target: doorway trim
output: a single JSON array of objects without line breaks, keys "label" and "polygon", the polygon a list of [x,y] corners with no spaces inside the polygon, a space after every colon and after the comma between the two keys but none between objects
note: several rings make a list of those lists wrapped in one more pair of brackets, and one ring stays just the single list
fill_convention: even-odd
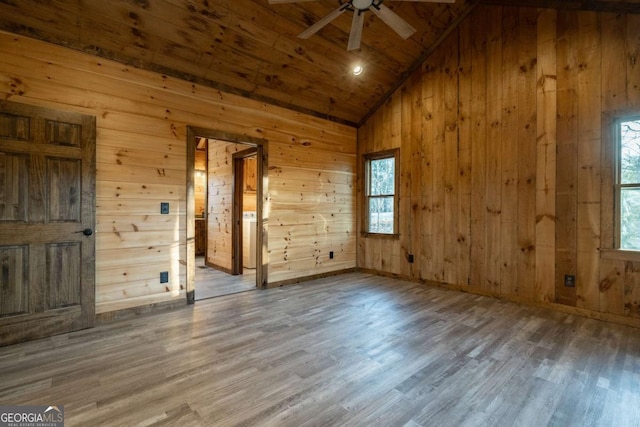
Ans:
[{"label": "doorway trim", "polygon": [[267,249],[268,235],[268,219],[264,216],[268,211],[267,201],[264,195],[268,193],[268,140],[217,130],[191,126],[187,126],[187,145],[186,208],[186,288],[187,304],[195,304],[195,155],[197,138],[204,138],[242,144],[255,148],[257,152],[257,172],[258,176],[256,194],[257,201],[256,212],[256,219],[258,232],[256,236],[257,251],[256,256],[256,287],[260,289],[266,289],[268,282],[268,253]]}]

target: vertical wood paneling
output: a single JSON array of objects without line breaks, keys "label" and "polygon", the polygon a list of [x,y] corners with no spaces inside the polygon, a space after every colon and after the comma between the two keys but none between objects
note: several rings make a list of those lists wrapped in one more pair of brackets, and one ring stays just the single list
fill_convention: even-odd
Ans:
[{"label": "vertical wood paneling", "polygon": [[501,251],[502,188],[501,175],[503,161],[501,153],[502,101],[503,101],[502,72],[503,51],[502,46],[502,29],[500,23],[502,19],[501,8],[489,8],[488,20],[495,24],[485,28],[487,43],[487,68],[486,83],[487,87],[486,112],[487,130],[486,141],[486,169],[485,206],[487,213],[485,220],[485,254],[486,276],[482,288],[488,292],[497,293],[501,292],[501,269],[502,265],[500,257]]},{"label": "vertical wood paneling", "polygon": [[517,240],[516,244],[517,268],[517,278],[518,284],[515,290],[518,295],[528,298],[532,298],[534,294],[536,270],[536,216],[530,213],[536,212],[537,158],[537,127],[536,84],[538,56],[537,51],[537,28],[536,24],[537,14],[536,10],[531,8],[522,8],[519,12],[518,44],[519,48],[517,112],[518,120],[517,132],[518,136],[517,207]]},{"label": "vertical wood paneling", "polygon": [[636,318],[640,318],[640,262],[624,261],[624,273],[623,277],[624,289],[624,315]]},{"label": "vertical wood paneling", "polygon": [[[613,189],[615,178],[615,166],[617,146],[611,127],[613,125],[612,114],[625,110],[628,104],[627,85],[634,77],[627,75],[627,65],[630,61],[618,61],[619,58],[627,57],[627,23],[631,16],[612,14],[603,14],[601,20],[601,42],[605,49],[601,49],[602,55],[602,71],[601,76],[603,116],[602,120],[601,179],[603,188]],[[623,274],[624,270],[624,263],[619,260],[603,259],[600,265],[599,290],[599,303],[601,311],[620,315],[624,315],[624,296],[625,278]],[[600,215],[601,220],[600,241],[601,249],[614,249],[614,236],[615,212],[611,207],[615,204],[614,191],[602,191]]]},{"label": "vertical wood paneling", "polygon": [[458,68],[458,133],[457,137],[458,153],[458,221],[457,231],[458,255],[456,263],[458,274],[458,283],[469,285],[471,281],[471,202],[472,190],[471,186],[472,158],[472,149],[473,145],[471,136],[473,131],[471,110],[472,106],[472,59],[470,53],[472,44],[471,35],[471,22],[468,18],[460,25],[459,38],[459,48],[457,53],[460,61]]},{"label": "vertical wood paneling", "polygon": [[403,110],[403,116],[406,113],[408,117],[403,117],[403,139],[410,140],[411,160],[410,159],[411,174],[411,227],[410,231],[411,241],[410,247],[414,257],[414,263],[410,267],[410,276],[419,278],[423,277],[423,265],[421,261],[423,257],[422,242],[422,218],[424,207],[422,199],[422,167],[424,158],[422,144],[422,93],[420,89],[421,81],[421,73],[414,73],[410,80],[410,87],[405,95],[407,99],[405,106],[408,111]]},{"label": "vertical wood paneling", "polygon": [[556,207],[557,214],[556,243],[556,276],[555,291],[556,301],[563,304],[576,305],[576,289],[564,285],[565,275],[577,275],[577,185],[578,174],[577,170],[578,134],[577,119],[578,113],[577,86],[579,65],[577,55],[578,39],[578,15],[570,12],[559,12],[557,21],[558,41],[557,49],[558,57],[557,150],[556,174],[557,178]]},{"label": "vertical wood paneling", "polygon": [[433,167],[434,159],[433,155],[434,125],[434,97],[433,84],[435,80],[434,71],[437,65],[429,58],[422,67],[421,84],[420,89],[422,102],[421,129],[423,141],[423,149],[422,170],[420,178],[422,192],[421,197],[422,206],[421,225],[421,279],[436,280],[433,273],[434,269],[434,256],[433,233],[434,227],[433,216]]},{"label": "vertical wood paneling", "polygon": [[499,252],[501,272],[500,277],[500,293],[511,295],[517,294],[520,283],[518,279],[518,254],[512,249],[518,245],[518,175],[519,167],[518,160],[519,150],[521,146],[519,139],[519,123],[518,118],[520,111],[524,106],[518,102],[519,91],[523,89],[519,81],[519,57],[520,47],[518,42],[519,17],[518,8],[504,7],[502,17],[502,68],[500,73],[503,97],[501,111],[502,118],[500,139],[501,143],[500,152],[493,155],[501,159],[501,198],[500,209],[500,239]]},{"label": "vertical wood paneling", "polygon": [[[415,225],[415,211],[413,205],[415,198],[414,192],[416,187],[414,179],[413,161],[414,153],[414,146],[410,137],[411,129],[411,94],[415,93],[411,87],[411,79],[400,90],[401,101],[400,103],[401,113],[398,120],[401,126],[400,133],[400,139],[404,143],[406,155],[400,158],[401,163],[401,171],[406,174],[405,189],[401,191],[404,195],[400,209],[405,211],[406,225],[400,223],[401,233],[405,233],[409,236],[413,236]],[[406,258],[407,254],[413,254],[416,256],[413,244],[413,239],[408,239],[400,254]],[[404,276],[413,275],[413,265],[399,260],[400,264],[399,266]]]},{"label": "vertical wood paneling", "polygon": [[[420,99],[420,117],[403,103],[400,119],[387,112],[396,110],[388,104],[360,128],[360,153],[392,147],[390,130],[385,133],[383,116],[402,123],[401,155],[420,153],[421,163],[408,165],[412,181],[419,170],[420,194],[411,186],[411,224],[419,222],[420,242],[416,242],[416,230],[412,224],[411,236],[400,235],[398,248],[419,246],[418,267],[410,270],[387,260],[400,259],[393,244],[377,250],[378,239],[359,238],[359,245],[367,255],[376,250],[376,257],[361,256],[358,265],[419,279],[434,280],[457,286],[468,286],[473,291],[576,306],[596,312],[639,317],[637,304],[639,292],[637,260],[601,254],[601,248],[610,248],[613,199],[610,185],[603,185],[603,176],[612,172],[613,153],[607,138],[606,118],[614,112],[639,110],[640,104],[637,76],[640,41],[638,16],[528,8],[479,6],[421,67],[414,77],[421,82],[404,87],[402,102],[414,91],[413,99]],[[564,274],[577,275],[576,288],[564,287]],[[451,262],[454,247],[458,247],[455,262]],[[401,102],[395,95],[389,102]],[[452,108],[455,93],[456,112]]]},{"label": "vertical wood paneling", "polygon": [[600,50],[602,58],[602,70],[601,74],[602,94],[602,107],[604,111],[615,111],[626,107],[627,103],[627,84],[628,80],[631,76],[627,76],[627,65],[628,61],[621,61],[618,59],[626,56],[626,40],[627,20],[628,16],[623,14],[602,14],[600,27],[602,42],[606,48]]},{"label": "vertical wood paneling", "polygon": [[[397,139],[401,150],[405,155],[400,157],[400,171],[401,187],[400,191],[401,195],[399,208],[400,214],[404,220],[399,222],[400,234],[411,236],[413,235],[414,214],[413,213],[413,190],[414,184],[412,172],[412,159],[413,153],[411,141],[409,137],[411,114],[410,105],[411,99],[408,84],[404,84],[396,94],[401,98],[395,103],[396,107],[394,113],[396,117],[392,120],[400,126],[393,129],[394,135],[397,134]],[[401,244],[401,249],[394,252],[393,269],[399,271],[406,276],[411,274],[411,270],[412,265],[407,262],[407,255],[413,253],[411,238]]]},{"label": "vertical wood paneling", "polygon": [[432,231],[431,244],[433,248],[432,265],[432,274],[433,280],[444,281],[445,241],[447,237],[445,231],[445,196],[446,190],[445,171],[445,111],[444,76],[445,70],[444,63],[447,50],[440,50],[434,54],[433,59],[438,66],[435,71],[434,91],[432,143],[433,147],[432,167],[433,175],[431,190],[432,194]]},{"label": "vertical wood paneling", "polygon": [[537,31],[537,99],[536,125],[537,131],[536,164],[536,195],[535,264],[535,285],[533,291],[533,299],[544,302],[554,302],[556,275],[555,271],[556,247],[556,161],[557,142],[556,138],[557,120],[557,98],[556,39],[557,11],[545,9],[539,12]]},{"label": "vertical wood paneling", "polygon": [[624,274],[625,267],[623,262],[616,260],[603,259],[600,265],[600,279],[598,283],[600,294],[600,310],[617,315],[629,315],[629,313],[625,313],[625,302],[626,298],[625,291],[626,284],[628,281]]},{"label": "vertical wood paneling", "polygon": [[458,161],[459,157],[458,136],[458,92],[459,88],[458,75],[458,63],[459,59],[458,50],[459,44],[457,31],[449,39],[451,49],[447,49],[443,63],[444,115],[444,169],[443,173],[444,179],[444,202],[443,206],[444,218],[444,223],[442,228],[444,232],[444,270],[443,281],[447,283],[459,283],[458,275],[459,267],[457,262],[458,258],[458,217],[459,213],[458,196],[459,192],[458,179]]},{"label": "vertical wood paneling", "polygon": [[629,106],[634,105],[636,106],[640,104],[640,15],[634,14],[627,15],[626,37],[627,55],[626,53],[627,81],[627,98]]},{"label": "vertical wood paneling", "polygon": [[601,176],[600,154],[602,137],[601,132],[601,95],[602,91],[601,80],[601,61],[600,20],[599,13],[580,13],[578,20],[578,68],[578,139],[577,224],[577,252],[576,305],[593,310],[599,310],[599,294],[597,285],[599,281],[600,212]]},{"label": "vertical wood paneling", "polygon": [[480,8],[470,17],[472,30],[471,38],[472,42],[470,55],[472,64],[471,83],[471,114],[472,128],[470,136],[472,140],[471,167],[471,284],[474,288],[483,289],[486,279],[486,252],[485,225],[488,213],[485,204],[486,190],[487,185],[486,180],[487,138],[486,131],[487,127],[486,106],[487,89],[486,48],[486,35],[484,31],[484,26],[488,21],[487,8]]}]

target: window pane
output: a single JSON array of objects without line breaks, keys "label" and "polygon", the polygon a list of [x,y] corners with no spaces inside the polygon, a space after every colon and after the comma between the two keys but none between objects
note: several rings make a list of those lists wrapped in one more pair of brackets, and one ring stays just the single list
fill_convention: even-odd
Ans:
[{"label": "window pane", "polygon": [[626,121],[620,123],[621,153],[620,169],[621,175],[621,184],[640,183],[640,118],[634,120]]},{"label": "window pane", "polygon": [[640,188],[621,188],[620,207],[620,245],[621,249],[640,250]]},{"label": "window pane", "polygon": [[394,185],[395,173],[394,169],[395,163],[395,157],[370,161],[371,172],[370,177],[370,195],[393,195],[395,187]]},{"label": "window pane", "polygon": [[394,230],[394,197],[377,197],[373,198],[369,198],[369,233],[376,233],[393,234]]}]

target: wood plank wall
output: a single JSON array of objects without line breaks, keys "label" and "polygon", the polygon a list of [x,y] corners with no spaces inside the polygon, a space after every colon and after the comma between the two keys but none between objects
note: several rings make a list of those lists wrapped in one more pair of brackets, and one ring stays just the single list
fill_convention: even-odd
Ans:
[{"label": "wood plank wall", "polygon": [[[640,264],[637,255],[602,250],[612,247],[612,238],[601,238],[601,229],[611,229],[611,217],[600,212],[612,212],[611,186],[602,186],[602,175],[613,169],[600,159],[613,157],[611,144],[602,144],[608,130],[602,128],[603,117],[612,112],[640,110],[640,15],[565,11],[527,8],[480,6],[463,23],[359,131],[359,155],[399,146],[401,150],[400,240],[358,237],[358,266],[412,278],[444,283],[476,292],[544,303],[556,303],[586,309],[590,313],[640,318]],[[564,287],[564,274],[576,275],[576,288]],[[408,264],[407,254],[414,254],[415,264]]]},{"label": "wood plank wall", "polygon": [[[20,36],[0,32],[0,96],[13,101],[94,115],[97,119],[97,200],[96,307],[98,313],[184,298],[186,253],[186,125],[268,139],[270,192],[266,196],[269,222],[270,282],[299,278],[355,266],[355,194],[356,130],[350,127],[246,99],[194,84]],[[171,202],[170,215],[160,215],[160,202]],[[169,271],[169,284],[159,284],[159,271]],[[338,251],[335,260],[328,260],[328,250]]]},{"label": "wood plank wall", "polygon": [[208,184],[207,223],[208,221],[206,264],[218,268],[224,271],[231,272],[232,268],[233,246],[232,234],[233,224],[233,179],[234,175],[232,155],[249,147],[245,145],[223,141],[209,140],[208,145]]}]

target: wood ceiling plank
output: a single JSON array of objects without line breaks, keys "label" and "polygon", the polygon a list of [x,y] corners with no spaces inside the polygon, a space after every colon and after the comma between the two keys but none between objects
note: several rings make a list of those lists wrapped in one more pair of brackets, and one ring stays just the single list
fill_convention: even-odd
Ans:
[{"label": "wood ceiling plank", "polygon": [[505,5],[525,7],[547,8],[560,9],[584,10],[601,12],[620,13],[631,13],[640,14],[640,0],[481,0],[481,3],[489,5]]},{"label": "wood ceiling plank", "polygon": [[64,11],[56,7],[58,2],[52,2],[48,5],[41,5],[42,9],[47,10],[46,16],[32,13],[37,6],[36,2],[32,0],[25,0],[18,2],[0,2],[0,24],[2,29],[18,33],[24,33],[36,38],[43,39],[69,40],[71,42],[78,40],[79,34],[76,27],[75,17],[73,13],[64,13]]}]

